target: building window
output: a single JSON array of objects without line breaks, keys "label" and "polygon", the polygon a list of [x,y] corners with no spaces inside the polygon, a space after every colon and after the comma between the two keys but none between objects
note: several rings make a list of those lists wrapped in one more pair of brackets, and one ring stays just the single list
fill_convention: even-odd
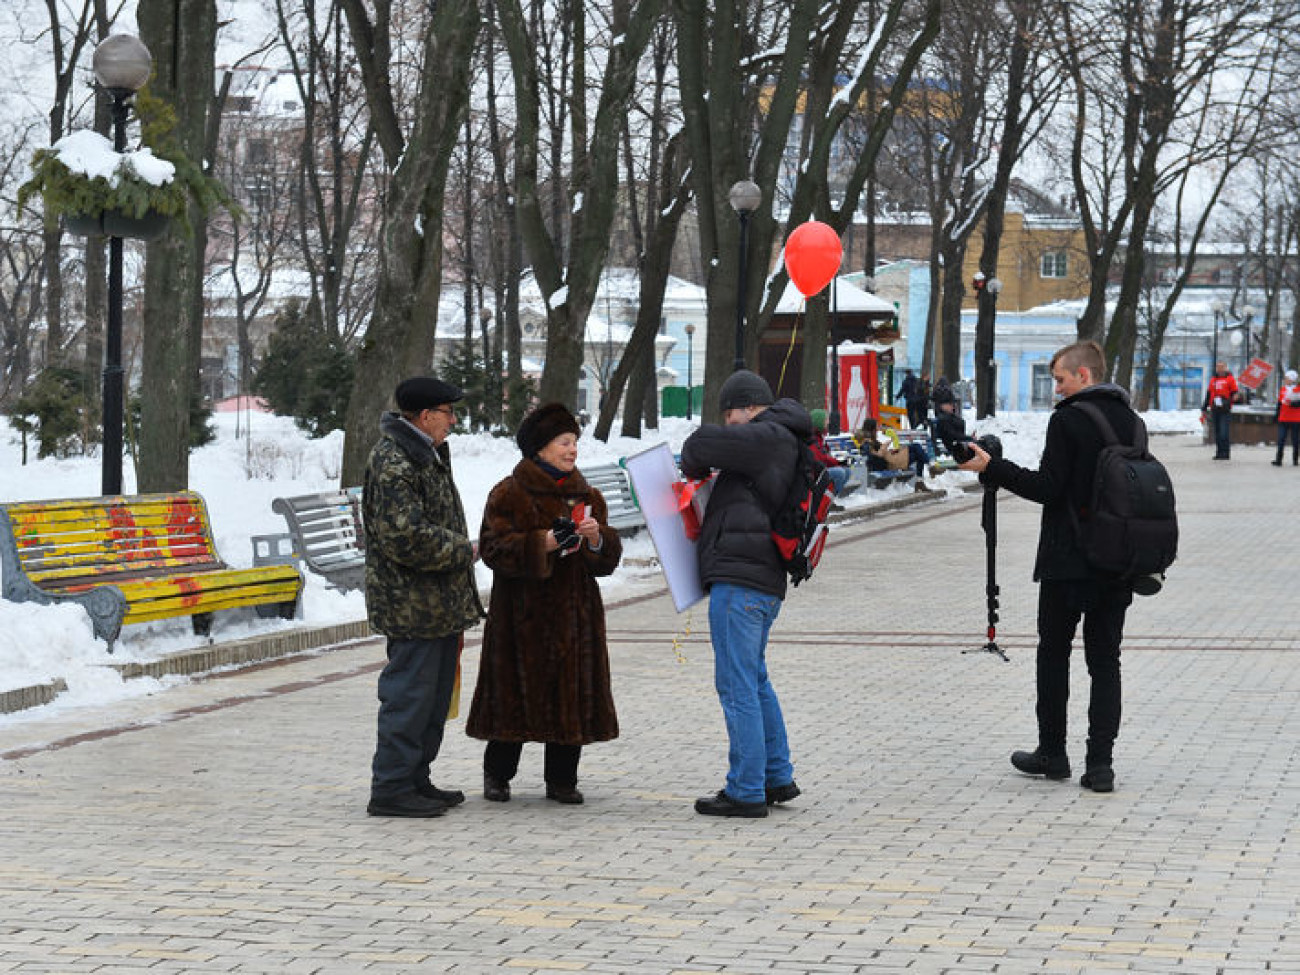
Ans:
[{"label": "building window", "polygon": [[245,157],[246,166],[264,166],[270,163],[272,155],[270,140],[251,137],[247,142]]},{"label": "building window", "polygon": [[1041,259],[1041,278],[1065,278],[1067,274],[1067,255],[1065,251],[1048,251],[1043,253]]},{"label": "building window", "polygon": [[1054,382],[1050,369],[1050,364],[1046,362],[1032,364],[1031,408],[1043,408],[1050,407],[1054,400]]}]

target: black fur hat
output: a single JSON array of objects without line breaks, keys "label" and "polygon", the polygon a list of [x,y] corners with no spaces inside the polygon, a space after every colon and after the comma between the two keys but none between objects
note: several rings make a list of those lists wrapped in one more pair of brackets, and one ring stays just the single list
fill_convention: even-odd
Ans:
[{"label": "black fur hat", "polygon": [[521,422],[516,434],[516,441],[524,457],[529,458],[535,457],[544,447],[557,437],[565,433],[571,433],[579,437],[582,429],[573,414],[562,403],[554,402],[540,406],[525,417]]}]

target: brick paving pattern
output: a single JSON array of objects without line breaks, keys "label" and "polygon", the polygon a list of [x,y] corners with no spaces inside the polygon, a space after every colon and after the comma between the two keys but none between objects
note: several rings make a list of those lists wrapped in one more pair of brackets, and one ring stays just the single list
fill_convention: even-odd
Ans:
[{"label": "brick paving pattern", "polygon": [[[1182,554],[1163,593],[1133,605],[1125,644],[1126,716],[1116,752],[1117,792],[1100,796],[1079,788],[1087,684],[1078,652],[1071,712],[1075,780],[1053,784],[1016,775],[1006,760],[1013,748],[1032,746],[1034,588],[1029,577],[1039,509],[1004,495],[1000,505],[1001,640],[1010,662],[980,652],[986,620],[978,496],[949,499],[836,530],[819,575],[791,595],[773,632],[770,666],[787,714],[802,798],[761,821],[710,820],[692,813],[692,799],[722,786],[726,738],[713,692],[705,606],[678,617],[654,574],[618,593],[608,615],[622,738],[587,749],[581,772],[587,805],[566,807],[542,799],[540,747],[526,747],[512,803],[486,804],[479,791],[481,747],[452,722],[435,781],[470,793],[465,805],[429,822],[370,819],[364,814],[382,645],[372,641],[188,683],[152,696],[77,713],[32,714],[0,723],[0,972],[585,972],[589,973],[1300,972],[1300,764],[1300,633],[1296,625],[1300,469],[1270,467],[1271,449],[1238,447],[1225,465],[1189,437],[1155,441],[1174,474],[1183,528]],[[467,684],[476,672],[477,633],[466,653]]]}]

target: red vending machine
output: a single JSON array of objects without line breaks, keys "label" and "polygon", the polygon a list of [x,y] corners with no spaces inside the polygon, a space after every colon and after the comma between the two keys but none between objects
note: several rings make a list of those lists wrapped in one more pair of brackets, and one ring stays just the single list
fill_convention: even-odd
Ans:
[{"label": "red vending machine", "polygon": [[[876,352],[863,344],[841,343],[836,352],[839,370],[838,383],[840,421],[840,432],[850,434],[861,428],[866,417],[879,418],[879,391],[878,362]],[[833,385],[830,373],[833,366],[832,357],[828,355],[827,400],[827,409],[830,410]]]}]

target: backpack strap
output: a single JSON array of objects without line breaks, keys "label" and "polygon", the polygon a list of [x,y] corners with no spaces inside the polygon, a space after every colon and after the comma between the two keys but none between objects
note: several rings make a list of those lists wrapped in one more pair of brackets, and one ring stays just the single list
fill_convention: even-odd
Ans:
[{"label": "backpack strap", "polygon": [[[1077,408],[1090,417],[1101,434],[1107,446],[1121,444],[1112,425],[1103,412],[1095,403],[1084,401],[1078,401],[1069,405]],[[1141,418],[1135,414],[1135,429],[1133,446],[1146,454],[1148,447],[1148,437],[1145,425]]]}]

